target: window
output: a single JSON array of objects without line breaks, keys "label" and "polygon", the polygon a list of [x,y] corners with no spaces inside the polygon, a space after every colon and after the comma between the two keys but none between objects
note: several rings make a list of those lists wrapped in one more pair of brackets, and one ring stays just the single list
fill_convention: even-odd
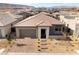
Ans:
[{"label": "window", "polygon": [[55,27],[55,31],[61,31],[61,27]]},{"label": "window", "polygon": [[55,31],[58,31],[58,28],[55,28]]}]

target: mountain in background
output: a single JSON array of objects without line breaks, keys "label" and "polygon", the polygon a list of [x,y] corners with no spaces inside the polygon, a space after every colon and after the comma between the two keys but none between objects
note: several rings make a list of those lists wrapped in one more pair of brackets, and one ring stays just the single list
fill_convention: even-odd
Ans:
[{"label": "mountain in background", "polygon": [[0,8],[35,8],[32,6],[25,5],[17,4],[12,4],[4,3],[0,3]]},{"label": "mountain in background", "polygon": [[79,3],[33,3],[29,5],[27,4],[12,4],[4,3],[0,3],[0,8],[38,8],[42,7],[49,8],[70,8],[79,7]]}]

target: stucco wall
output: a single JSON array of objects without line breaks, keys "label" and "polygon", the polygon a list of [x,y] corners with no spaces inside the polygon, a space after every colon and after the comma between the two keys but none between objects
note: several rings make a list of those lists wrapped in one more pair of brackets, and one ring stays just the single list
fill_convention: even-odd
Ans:
[{"label": "stucco wall", "polygon": [[11,25],[6,25],[8,26],[0,27],[1,31],[1,33],[2,37],[6,37],[6,33],[7,35],[9,33],[11,29]]}]

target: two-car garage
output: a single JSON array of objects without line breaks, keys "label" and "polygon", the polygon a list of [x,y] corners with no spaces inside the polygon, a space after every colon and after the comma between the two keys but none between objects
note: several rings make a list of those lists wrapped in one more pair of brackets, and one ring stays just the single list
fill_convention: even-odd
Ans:
[{"label": "two-car garage", "polygon": [[20,35],[19,36],[17,36],[22,38],[27,37],[36,38],[36,28],[18,28],[20,29],[16,29],[20,32],[15,31],[17,32],[15,33]]}]

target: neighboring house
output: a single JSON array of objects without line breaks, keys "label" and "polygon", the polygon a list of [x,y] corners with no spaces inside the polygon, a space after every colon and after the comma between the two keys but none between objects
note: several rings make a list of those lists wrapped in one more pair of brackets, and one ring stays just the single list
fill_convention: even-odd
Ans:
[{"label": "neighboring house", "polygon": [[22,37],[22,38],[26,37],[37,38],[41,39],[42,38],[48,39],[49,37],[58,36],[56,37],[61,36],[63,36],[63,30],[64,24],[58,20],[55,19],[51,17],[46,15],[46,14],[42,12],[38,14],[27,18],[14,25],[16,29],[16,35],[18,38]]},{"label": "neighboring house", "polygon": [[76,34],[79,39],[79,24],[76,24]]},{"label": "neighboring house", "polygon": [[78,26],[79,22],[79,14],[77,13],[73,13],[69,12],[71,13],[66,12],[68,13],[64,12],[66,13],[60,14],[60,21],[64,23],[67,27],[71,29],[74,34],[78,36],[76,37],[79,37],[78,34],[79,36],[79,24]]},{"label": "neighboring house", "polygon": [[17,14],[23,16],[22,20],[23,19],[24,19],[28,17],[33,16],[34,15],[28,12],[21,12]]},{"label": "neighboring house", "polygon": [[23,16],[21,15],[16,14],[8,12],[4,12],[10,15],[12,17],[18,20],[14,23],[14,24],[22,20],[23,20]]},{"label": "neighboring house", "polygon": [[0,38],[2,38],[6,37],[7,34],[11,32],[11,26],[16,23],[17,19],[16,19],[13,17],[8,13],[0,12]]}]

